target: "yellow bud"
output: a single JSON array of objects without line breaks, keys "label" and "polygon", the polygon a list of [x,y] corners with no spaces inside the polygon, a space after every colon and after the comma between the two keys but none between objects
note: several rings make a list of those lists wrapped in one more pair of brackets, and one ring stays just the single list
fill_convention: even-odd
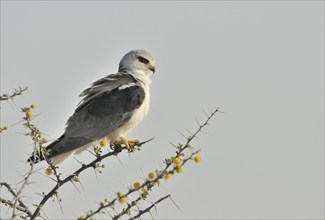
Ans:
[{"label": "yellow bud", "polygon": [[183,171],[181,166],[177,166],[176,168],[176,172],[179,174],[181,174]]},{"label": "yellow bud", "polygon": [[148,175],[149,180],[150,179],[154,179],[155,178],[155,174],[152,172],[151,171]]},{"label": "yellow bud", "polygon": [[166,180],[167,180],[171,179],[172,175],[171,173],[167,173],[164,178]]},{"label": "yellow bud", "polygon": [[122,196],[122,192],[117,192],[117,196],[120,197]]},{"label": "yellow bud", "polygon": [[76,176],[72,177],[71,181],[74,182],[80,182],[79,178],[77,177],[79,176]]},{"label": "yellow bud", "polygon": [[44,143],[48,142],[47,141],[47,140],[44,136],[42,139],[43,144]]},{"label": "yellow bud", "polygon": [[86,218],[86,216],[82,215],[77,219],[80,220],[85,220]]},{"label": "yellow bud", "polygon": [[102,147],[106,147],[107,145],[107,141],[104,139],[103,138],[100,142],[100,146]]},{"label": "yellow bud", "polygon": [[48,169],[47,167],[45,171],[46,175],[52,175],[53,171],[51,168],[52,167],[48,167]]},{"label": "yellow bud", "polygon": [[30,108],[34,109],[35,108],[35,104],[31,104]]},{"label": "yellow bud", "polygon": [[140,188],[141,184],[139,182],[135,182],[133,185],[136,190],[138,190]]},{"label": "yellow bud", "polygon": [[32,116],[32,112],[29,110],[27,111],[26,111],[25,115],[26,113],[26,119],[29,120],[30,120]]},{"label": "yellow bud", "polygon": [[159,187],[160,185],[160,179],[157,179],[156,183]]},{"label": "yellow bud", "polygon": [[127,200],[126,197],[122,196],[124,197],[120,197],[119,200],[119,201],[121,204],[125,204]]},{"label": "yellow bud", "polygon": [[178,166],[181,164],[181,159],[178,157],[176,157],[173,162],[174,162],[175,165]]},{"label": "yellow bud", "polygon": [[195,163],[200,163],[201,161],[202,160],[200,155],[196,155],[194,158]]}]

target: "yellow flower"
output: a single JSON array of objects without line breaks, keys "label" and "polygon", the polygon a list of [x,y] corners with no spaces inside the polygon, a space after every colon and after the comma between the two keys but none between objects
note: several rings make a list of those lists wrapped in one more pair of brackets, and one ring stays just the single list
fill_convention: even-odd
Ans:
[{"label": "yellow flower", "polygon": [[107,141],[104,139],[103,138],[100,142],[100,146],[102,147],[106,147],[107,145]]},{"label": "yellow flower", "polygon": [[154,179],[155,178],[155,174],[152,172],[151,171],[148,175],[149,180],[150,179]]},{"label": "yellow flower", "polygon": [[183,171],[181,166],[176,166],[176,172],[179,174],[181,174]]},{"label": "yellow flower", "polygon": [[82,215],[77,219],[80,220],[85,220],[86,218],[86,216]]},{"label": "yellow flower", "polygon": [[29,110],[27,111],[26,111],[25,115],[26,113],[26,119],[29,120],[30,120],[32,116],[32,112]]},{"label": "yellow flower", "polygon": [[176,157],[173,162],[174,162],[175,165],[178,166],[181,164],[181,159],[178,157]]},{"label": "yellow flower", "polygon": [[125,196],[119,198],[119,202],[122,204],[125,204],[127,200]]},{"label": "yellow flower", "polygon": [[138,190],[140,188],[141,184],[139,182],[135,182],[133,185],[136,190]]},{"label": "yellow flower", "polygon": [[46,175],[52,175],[53,171],[51,168],[52,167],[48,167],[48,169],[47,167],[45,171]]},{"label": "yellow flower", "polygon": [[171,179],[172,175],[171,173],[167,173],[164,178],[166,180],[167,180]]},{"label": "yellow flower", "polygon": [[200,163],[201,161],[202,160],[200,155],[196,155],[194,158],[195,163]]}]

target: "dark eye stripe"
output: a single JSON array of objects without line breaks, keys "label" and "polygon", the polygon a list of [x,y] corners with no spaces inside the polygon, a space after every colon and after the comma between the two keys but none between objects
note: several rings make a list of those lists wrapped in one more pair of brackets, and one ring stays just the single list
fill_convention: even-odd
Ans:
[{"label": "dark eye stripe", "polygon": [[139,56],[138,58],[139,62],[146,64],[150,63],[149,62],[149,60],[143,57]]}]

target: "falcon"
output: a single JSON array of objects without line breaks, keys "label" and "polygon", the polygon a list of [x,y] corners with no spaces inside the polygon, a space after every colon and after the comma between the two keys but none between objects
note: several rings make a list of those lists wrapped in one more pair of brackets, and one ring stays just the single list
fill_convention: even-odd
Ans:
[{"label": "falcon", "polygon": [[[148,52],[144,50],[132,50],[123,57],[119,64],[118,73],[109,75],[96,81],[88,88],[83,91],[79,96],[84,98],[78,105],[73,115],[68,119],[66,128],[64,134],[47,146],[46,149],[47,158],[54,164],[60,163],[72,154],[79,154],[95,143],[101,140],[107,140],[113,145],[119,145],[124,144],[129,150],[132,145],[141,141],[138,140],[130,140],[126,138],[127,134],[142,121],[149,110],[149,101],[150,95],[149,91],[151,82],[150,77],[155,71],[155,61],[152,55]],[[36,152],[28,160],[35,163],[44,160],[44,155],[39,155],[41,154]]]}]

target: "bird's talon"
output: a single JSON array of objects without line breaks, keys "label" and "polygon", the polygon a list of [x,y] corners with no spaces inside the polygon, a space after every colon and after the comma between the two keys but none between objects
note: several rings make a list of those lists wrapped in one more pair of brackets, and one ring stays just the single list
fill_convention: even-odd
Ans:
[{"label": "bird's talon", "polygon": [[133,145],[141,143],[141,141],[139,140],[129,140],[129,142],[128,140],[129,144],[133,144]]},{"label": "bird's talon", "polygon": [[128,150],[129,151],[131,152],[136,144],[141,143],[141,141],[139,140],[128,140],[127,138],[121,137],[119,141],[115,141],[114,143],[115,147],[117,145],[121,145],[121,144],[125,145],[125,146]]}]

